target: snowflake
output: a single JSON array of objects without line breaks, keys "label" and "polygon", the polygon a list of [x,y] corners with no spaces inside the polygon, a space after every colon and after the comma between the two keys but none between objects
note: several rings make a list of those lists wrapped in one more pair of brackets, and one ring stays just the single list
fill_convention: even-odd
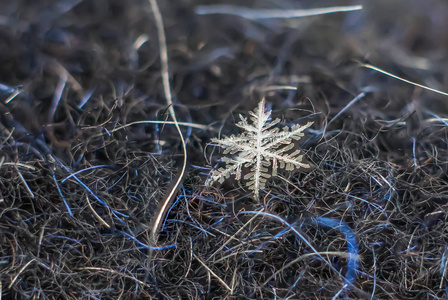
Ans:
[{"label": "snowflake", "polygon": [[[241,121],[235,125],[245,130],[238,136],[233,135],[221,139],[213,138],[211,141],[224,149],[224,154],[231,154],[233,157],[223,157],[222,160],[226,166],[212,171],[205,185],[210,185],[216,181],[221,183],[227,178],[235,174],[235,180],[241,180],[242,172],[242,167],[250,168],[250,172],[243,177],[247,181],[246,185],[249,189],[254,191],[254,198],[258,200],[259,196],[259,190],[265,188],[267,179],[273,176],[277,176],[277,169],[280,168],[289,171],[301,168],[310,168],[309,164],[303,163],[302,160],[303,156],[300,149],[291,151],[294,147],[293,140],[300,140],[304,135],[303,131],[313,124],[309,121],[305,126],[295,125],[291,127],[284,126],[281,131],[279,127],[273,127],[280,122],[280,119],[276,119],[270,122],[271,111],[266,111],[265,106],[265,100],[262,99],[255,110],[249,113],[251,123],[244,117],[240,115]],[[272,173],[267,172],[270,166],[272,166]]]}]

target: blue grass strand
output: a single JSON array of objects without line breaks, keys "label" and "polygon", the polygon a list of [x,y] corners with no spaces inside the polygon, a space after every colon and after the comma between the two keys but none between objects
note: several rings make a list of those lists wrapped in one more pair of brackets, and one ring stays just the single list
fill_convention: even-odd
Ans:
[{"label": "blue grass strand", "polygon": [[161,250],[173,248],[177,246],[177,243],[169,245],[158,247],[152,247],[141,242],[136,238],[130,234],[123,231],[117,230],[115,230],[119,233],[120,233],[129,238],[138,244],[143,248],[150,250],[150,249],[155,250]]},{"label": "blue grass strand", "polygon": [[351,229],[344,221],[327,218],[318,217],[313,219],[317,224],[329,227],[335,229],[339,230],[343,234],[344,234],[347,241],[349,255],[347,265],[347,272],[345,276],[345,283],[350,287],[356,279],[356,274],[358,267],[358,245],[356,241],[356,237]]},{"label": "blue grass strand", "polygon": [[296,222],[293,223],[289,225],[274,236],[267,241],[262,243],[262,244],[255,249],[247,255],[250,255],[256,252],[264,247],[270,242],[277,239],[286,233],[291,230],[292,227],[296,225]]},{"label": "blue grass strand", "polygon": [[108,165],[96,165],[98,166],[94,166],[83,169],[71,174],[61,181],[61,183],[63,183],[70,178],[76,176],[76,175],[85,171],[86,171],[99,168],[110,168],[110,166]]},{"label": "blue grass strand", "polygon": [[70,208],[65,198],[54,174],[53,173],[53,178],[56,185],[58,191],[67,209],[70,216],[73,216],[72,210]]}]

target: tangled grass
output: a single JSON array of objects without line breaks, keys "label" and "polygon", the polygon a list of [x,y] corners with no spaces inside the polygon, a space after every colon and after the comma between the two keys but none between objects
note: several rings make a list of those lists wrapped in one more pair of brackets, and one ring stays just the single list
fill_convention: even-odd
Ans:
[{"label": "tangled grass", "polygon": [[[438,28],[445,28],[440,17],[427,20],[417,1],[397,2],[407,14],[394,14],[395,21],[422,20],[426,27],[400,27],[391,21],[386,4],[366,4],[361,11],[299,19],[252,19],[236,14],[195,14],[203,3],[180,0],[174,8],[169,2],[160,3],[167,37],[173,104],[188,151],[189,168],[182,185],[165,214],[154,246],[151,226],[162,199],[179,172],[181,141],[170,119],[161,81],[157,30],[147,1],[64,1],[52,6],[39,1],[30,4],[18,0],[3,4],[4,17],[0,29],[0,97],[0,294],[7,299],[335,299],[444,299],[447,295],[447,166],[448,158],[446,97],[392,78],[355,62],[365,58],[393,74],[440,90],[446,82],[446,59],[437,54],[447,46]],[[221,155],[206,143],[220,134],[237,134],[234,117],[252,110],[262,96],[283,127],[313,122],[295,148],[302,149],[304,162],[312,166],[311,170],[278,171],[279,176],[268,181],[255,202],[247,187],[232,178],[206,188],[204,183]],[[428,13],[435,16],[444,11],[442,2],[433,0]],[[284,10],[294,3],[286,1],[275,8]],[[254,0],[254,7],[267,5]],[[389,24],[385,35],[381,24]]]}]

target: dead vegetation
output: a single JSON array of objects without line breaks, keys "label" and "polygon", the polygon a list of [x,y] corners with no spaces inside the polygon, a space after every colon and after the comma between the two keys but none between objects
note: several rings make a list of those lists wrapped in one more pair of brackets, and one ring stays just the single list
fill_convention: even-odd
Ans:
[{"label": "dead vegetation", "polygon": [[[385,1],[366,2],[362,10],[300,18],[256,18],[270,8],[278,10],[330,7],[335,1],[300,2],[288,1],[252,1],[244,4],[255,10],[246,11],[231,7],[235,13],[212,13],[201,1],[158,1],[165,28],[173,106],[168,105],[162,79],[158,30],[148,1],[3,1],[0,22],[0,292],[3,299],[433,299],[447,298],[447,210],[448,114],[447,97],[365,67],[368,63],[409,81],[447,92],[446,23],[444,2],[433,0],[423,7],[419,1],[396,1],[392,10]],[[253,110],[262,97],[282,128],[313,122],[299,141],[292,141],[312,167],[305,172],[281,170],[259,192],[260,201],[255,201],[251,190],[233,178],[207,188],[204,183],[221,155],[216,147],[207,146],[212,138],[241,134],[234,119]],[[160,223],[155,243],[152,224],[161,202],[180,177],[180,184]],[[177,177],[182,166],[182,142],[169,114],[175,109],[188,154],[188,168],[184,176]]]}]

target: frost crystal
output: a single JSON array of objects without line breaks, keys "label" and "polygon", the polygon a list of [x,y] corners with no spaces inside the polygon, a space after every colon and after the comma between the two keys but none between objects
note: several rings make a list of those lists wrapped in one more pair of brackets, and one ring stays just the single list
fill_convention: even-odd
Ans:
[{"label": "frost crystal", "polygon": [[[271,176],[276,176],[278,167],[290,171],[300,168],[309,168],[308,164],[302,162],[303,157],[299,148],[291,152],[294,147],[293,140],[299,140],[304,136],[303,131],[313,124],[309,121],[305,126],[295,125],[290,128],[286,126],[281,129],[274,126],[280,122],[280,118],[269,122],[271,111],[266,111],[264,98],[253,112],[249,112],[250,116],[250,125],[246,117],[240,116],[241,121],[236,124],[245,131],[237,136],[233,135],[222,139],[213,138],[212,141],[224,149],[224,154],[230,154],[234,157],[223,157],[222,160],[227,166],[212,171],[206,183],[208,186],[217,181],[221,183],[227,178],[234,174],[236,180],[241,180],[242,167],[250,168],[250,172],[244,176],[248,188],[254,191],[254,196],[258,201],[259,195],[259,190],[265,188],[266,182]],[[270,166],[272,166],[272,175],[267,171]]]}]

